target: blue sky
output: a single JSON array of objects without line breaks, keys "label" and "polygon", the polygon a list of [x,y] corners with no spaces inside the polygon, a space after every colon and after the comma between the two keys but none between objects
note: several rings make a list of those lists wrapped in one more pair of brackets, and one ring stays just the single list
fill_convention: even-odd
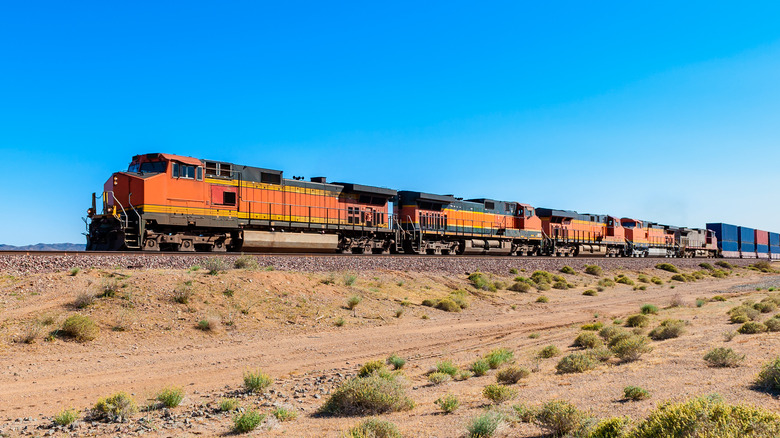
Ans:
[{"label": "blue sky", "polygon": [[469,197],[486,197],[698,227],[709,221],[726,221],[780,232],[780,205],[777,201],[780,127],[780,2],[683,2],[488,2],[395,2],[391,4],[302,2],[30,2],[4,4],[0,19],[0,150],[6,161],[0,180],[3,184],[0,243],[83,242],[83,218],[92,191],[99,191],[111,172],[125,169],[134,153],[166,152],[284,170],[287,176],[300,175]]}]

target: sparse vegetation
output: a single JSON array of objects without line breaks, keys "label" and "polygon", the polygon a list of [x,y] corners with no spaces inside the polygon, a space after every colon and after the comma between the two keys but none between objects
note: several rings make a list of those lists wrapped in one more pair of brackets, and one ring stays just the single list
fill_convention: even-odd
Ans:
[{"label": "sparse vegetation", "polygon": [[244,255],[237,258],[234,263],[234,269],[242,269],[253,270],[258,268],[259,266],[256,258],[248,255]]},{"label": "sparse vegetation", "polygon": [[494,436],[496,432],[503,423],[504,419],[503,415],[499,412],[495,410],[489,410],[477,416],[471,420],[467,427],[467,438],[489,438]]},{"label": "sparse vegetation", "polygon": [[549,345],[541,349],[537,355],[537,357],[545,359],[547,358],[551,358],[559,355],[561,353],[560,352],[559,348],[554,345]]},{"label": "sparse vegetation", "polygon": [[357,279],[357,275],[351,274],[345,274],[343,279],[345,287],[346,286],[353,286]]},{"label": "sparse vegetation", "polygon": [[626,326],[631,327],[646,327],[649,323],[649,319],[646,315],[640,314],[636,314],[628,317],[626,321]]},{"label": "sparse vegetation", "polygon": [[246,371],[243,376],[243,382],[245,391],[249,393],[263,393],[274,381],[272,377],[258,369],[255,371]]},{"label": "sparse vegetation", "polygon": [[515,365],[510,365],[510,366],[500,369],[496,375],[497,382],[505,384],[514,384],[531,374],[527,368]]},{"label": "sparse vegetation", "polygon": [[672,264],[668,263],[660,263],[655,266],[656,269],[658,269],[673,273],[678,273],[680,272],[678,268]]},{"label": "sparse vegetation", "polygon": [[591,332],[581,332],[575,339],[573,345],[576,347],[589,349],[599,347],[602,345],[602,341],[595,333]]},{"label": "sparse vegetation", "polygon": [[88,316],[77,314],[75,314],[70,316],[65,320],[61,329],[61,333],[64,335],[72,338],[79,342],[85,342],[93,340],[99,335],[99,329],[96,323]]},{"label": "sparse vegetation", "polygon": [[340,327],[344,326],[346,321],[345,321],[343,317],[339,317],[334,321],[334,325],[338,327]]},{"label": "sparse vegetation", "polygon": [[173,301],[180,304],[188,304],[193,294],[193,292],[190,285],[184,284],[175,288],[173,292],[172,297]]},{"label": "sparse vegetation", "polygon": [[455,411],[460,406],[460,402],[456,396],[452,394],[446,394],[435,401],[434,403],[439,406],[442,411],[446,413],[451,413]]},{"label": "sparse vegetation", "polygon": [[406,363],[406,360],[396,354],[392,354],[386,360],[387,364],[392,366],[394,370],[399,370],[403,368]]},{"label": "sparse vegetation", "polygon": [[616,357],[620,359],[624,362],[630,362],[638,360],[642,355],[653,350],[649,343],[648,337],[637,335],[632,335],[619,341],[611,348]]},{"label": "sparse vegetation", "polygon": [[652,304],[645,304],[641,306],[641,313],[645,315],[652,314],[657,314],[659,310],[658,307]]},{"label": "sparse vegetation", "polygon": [[98,400],[93,409],[93,416],[97,418],[113,422],[123,422],[138,411],[137,405],[131,396],[122,391],[111,396]]},{"label": "sparse vegetation", "polygon": [[395,424],[388,421],[375,418],[368,418],[359,423],[359,424],[348,431],[347,438],[402,438],[402,435]]},{"label": "sparse vegetation", "polygon": [[217,409],[222,412],[231,412],[237,409],[240,404],[238,399],[232,398],[224,398],[219,401]]},{"label": "sparse vegetation", "polygon": [[202,264],[202,268],[208,271],[208,275],[217,275],[221,271],[226,270],[226,266],[224,260],[219,257],[208,257]]},{"label": "sparse vegetation", "polygon": [[742,334],[753,334],[762,333],[767,331],[767,326],[763,323],[752,321],[748,321],[743,324],[738,331]]},{"label": "sparse vegetation", "polygon": [[67,426],[71,424],[77,420],[79,416],[77,411],[73,409],[66,409],[55,415],[53,420],[56,425],[61,426]]},{"label": "sparse vegetation", "polygon": [[506,348],[499,348],[491,351],[485,355],[485,359],[487,363],[491,369],[495,369],[499,368],[502,364],[506,363],[510,363],[514,361],[514,352]]},{"label": "sparse vegetation", "polygon": [[361,303],[362,299],[363,298],[357,295],[353,295],[347,299],[346,306],[349,310],[353,310]]},{"label": "sparse vegetation", "polygon": [[596,265],[586,265],[585,268],[585,273],[591,275],[598,276],[602,275],[602,268]]},{"label": "sparse vegetation", "polygon": [[219,326],[219,319],[214,316],[210,316],[203,319],[199,320],[196,326],[199,330],[206,331],[211,331],[216,330]]},{"label": "sparse vegetation", "polygon": [[560,270],[561,273],[572,275],[576,275],[577,273],[574,269],[569,266],[563,266]]},{"label": "sparse vegetation", "polygon": [[673,319],[668,319],[663,321],[660,325],[652,330],[649,334],[650,338],[657,341],[676,338],[683,334],[686,325],[685,321]]},{"label": "sparse vegetation", "polygon": [[389,412],[402,411],[410,409],[414,406],[414,402],[407,396],[405,388],[397,376],[390,374],[383,376],[373,374],[367,377],[357,377],[347,381],[335,390],[327,401],[320,409],[320,413],[331,415],[354,415],[379,414]]},{"label": "sparse vegetation", "polygon": [[298,414],[297,410],[283,406],[279,406],[272,411],[272,415],[281,422],[293,421],[297,418]]},{"label": "sparse vegetation", "polygon": [[594,369],[595,369],[598,364],[596,360],[589,353],[572,353],[562,358],[556,366],[556,369],[559,374],[575,373],[579,373]]},{"label": "sparse vegetation", "polygon": [[233,419],[233,431],[236,433],[247,433],[257,428],[266,418],[266,414],[262,414],[251,408],[250,408],[245,411],[237,414]]},{"label": "sparse vegetation", "polygon": [[740,355],[730,348],[718,347],[710,350],[703,358],[711,367],[738,367],[745,357],[745,355]]},{"label": "sparse vegetation", "polygon": [[183,388],[179,387],[166,387],[159,392],[156,397],[156,400],[160,402],[164,407],[168,408],[172,408],[177,406],[183,401],[184,397],[184,393]]},{"label": "sparse vegetation", "polygon": [[574,405],[567,401],[561,400],[553,400],[544,404],[539,410],[534,421],[538,426],[553,436],[565,436],[574,432],[582,428],[588,417],[585,413],[577,409]]},{"label": "sparse vegetation", "polygon": [[646,399],[650,397],[650,395],[648,391],[640,387],[636,386],[626,386],[624,389],[624,398],[627,400],[638,401]]},{"label": "sparse vegetation", "polygon": [[474,375],[478,377],[485,375],[491,368],[487,360],[483,359],[479,359],[472,364],[470,368]]},{"label": "sparse vegetation", "polygon": [[77,296],[73,303],[74,307],[79,309],[83,309],[91,305],[95,302],[95,295],[89,292],[80,292]]},{"label": "sparse vegetation", "polygon": [[516,397],[518,393],[516,389],[504,385],[498,384],[490,384],[484,388],[482,393],[485,398],[496,404],[500,404]]}]

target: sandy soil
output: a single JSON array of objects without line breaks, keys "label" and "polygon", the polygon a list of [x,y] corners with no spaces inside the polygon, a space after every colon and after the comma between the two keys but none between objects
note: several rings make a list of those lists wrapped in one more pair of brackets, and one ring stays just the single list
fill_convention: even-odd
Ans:
[{"label": "sandy soil", "polygon": [[[409,395],[418,404],[412,411],[383,415],[410,437],[463,437],[466,423],[486,406],[481,388],[495,381],[495,373],[433,387],[424,374],[440,359],[451,359],[464,367],[494,347],[513,348],[518,363],[539,370],[518,384],[519,398],[513,402],[537,405],[554,398],[567,399],[598,417],[626,415],[639,420],[661,401],[717,392],[730,402],[748,402],[780,413],[780,401],[749,387],[762,364],[780,353],[779,334],[740,335],[726,343],[722,333],[738,328],[728,322],[727,310],[747,298],[759,300],[770,292],[755,287],[780,286],[780,276],[739,269],[726,279],[707,278],[693,283],[668,282],[671,274],[649,267],[642,271],[665,279],[664,285],[649,285],[645,291],[618,284],[592,297],[581,295],[599,279],[583,274],[565,276],[575,289],[525,293],[476,291],[463,275],[382,271],[360,272],[350,287],[344,273],[325,274],[236,269],[217,275],[185,270],[85,270],[72,277],[63,272],[0,278],[0,433],[9,436],[124,436],[219,436],[230,432],[232,416],[213,412],[217,400],[240,389],[244,371],[260,368],[276,378],[272,394],[243,396],[242,403],[268,413],[275,402],[295,407],[301,413],[294,422],[269,422],[249,436],[339,437],[361,418],[330,418],[313,415],[337,384],[355,373],[361,364],[396,353],[408,360],[405,371],[410,381]],[[533,357],[541,347],[552,344],[568,353],[582,323],[597,321],[612,325],[612,320],[634,314],[644,302],[666,307],[675,299],[687,305],[663,309],[646,330],[671,317],[691,322],[682,337],[653,343],[654,350],[635,363],[612,363],[582,374],[555,375],[556,358],[537,361]],[[101,397],[121,390],[133,394],[140,405],[149,404],[158,390],[167,385],[183,386],[187,395],[182,405],[169,411],[142,412],[124,425],[83,423],[72,432],[47,429],[53,415],[65,408],[88,409]],[[102,329],[95,341],[80,343],[57,336],[45,338],[72,313],[89,314]],[[747,355],[743,367],[728,369],[708,369],[701,356],[715,346],[728,346]],[[420,306],[422,299],[443,297],[454,289],[469,289],[470,307],[458,314]],[[461,408],[452,415],[442,415],[433,401],[449,391],[461,398]],[[625,385],[640,385],[653,393],[651,399],[634,403],[621,400]],[[73,301],[79,293],[99,294],[108,288],[116,292],[83,309],[74,308]],[[508,436],[540,436],[537,426],[518,423],[503,432]],[[695,299],[723,295],[729,300],[693,306]],[[354,312],[343,307],[348,296],[364,297]],[[218,328],[211,331],[197,330],[198,321],[206,319]],[[173,300],[174,291],[189,293],[186,305]],[[31,345],[19,341],[30,331],[40,330]],[[638,272],[615,270],[604,275],[623,272],[636,280]],[[534,302],[540,294],[550,298],[549,304]],[[509,284],[513,274],[492,278]]]}]

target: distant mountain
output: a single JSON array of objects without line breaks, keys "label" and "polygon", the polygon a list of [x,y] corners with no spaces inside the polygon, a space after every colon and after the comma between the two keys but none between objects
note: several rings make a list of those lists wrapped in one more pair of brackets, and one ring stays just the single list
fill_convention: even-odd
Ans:
[{"label": "distant mountain", "polygon": [[47,243],[39,243],[34,245],[18,246],[0,244],[0,251],[85,251],[85,244],[63,243],[45,244]]}]

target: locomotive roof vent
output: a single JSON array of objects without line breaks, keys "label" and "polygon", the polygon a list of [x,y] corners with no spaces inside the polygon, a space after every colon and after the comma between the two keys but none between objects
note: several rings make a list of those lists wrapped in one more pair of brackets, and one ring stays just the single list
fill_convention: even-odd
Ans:
[{"label": "locomotive roof vent", "polygon": [[327,183],[326,178],[327,177],[311,177],[310,180],[311,182],[320,183]]}]

